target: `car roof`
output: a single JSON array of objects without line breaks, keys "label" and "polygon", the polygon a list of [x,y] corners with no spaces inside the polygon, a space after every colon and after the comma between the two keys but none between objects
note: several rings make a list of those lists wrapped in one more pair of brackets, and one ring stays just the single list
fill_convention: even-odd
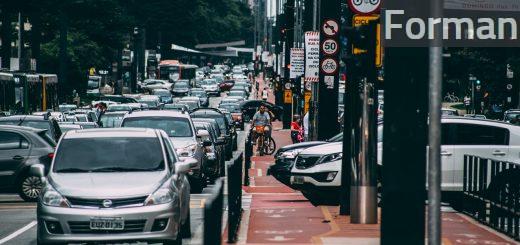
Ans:
[{"label": "car roof", "polygon": [[1,116],[0,121],[13,121],[17,120],[28,121],[46,121],[43,115],[14,115],[12,116],[2,117]]},{"label": "car roof", "polygon": [[153,111],[142,111],[134,112],[125,116],[125,118],[129,118],[148,117],[167,117],[186,118],[190,118],[190,116],[188,113],[184,113],[180,111],[172,110],[163,110],[155,111],[151,110]]},{"label": "car roof", "polygon": [[445,116],[441,119],[443,123],[469,123],[473,124],[492,125],[499,125],[509,127],[517,127],[519,126],[514,125],[501,121],[486,119],[469,117],[451,116]]},{"label": "car roof", "polygon": [[140,128],[97,128],[95,129],[73,130],[67,132],[63,137],[64,139],[87,138],[98,138],[119,137],[145,138],[149,138],[151,137],[155,138],[158,134],[156,129]]},{"label": "car roof", "polygon": [[0,125],[0,130],[6,130],[23,131],[27,131],[37,133],[45,131],[48,131],[45,129],[39,129],[31,127],[22,126],[12,125]]},{"label": "car roof", "polygon": [[111,115],[128,114],[128,112],[124,111],[114,111],[108,112],[109,111],[105,112],[106,113],[101,116]]}]

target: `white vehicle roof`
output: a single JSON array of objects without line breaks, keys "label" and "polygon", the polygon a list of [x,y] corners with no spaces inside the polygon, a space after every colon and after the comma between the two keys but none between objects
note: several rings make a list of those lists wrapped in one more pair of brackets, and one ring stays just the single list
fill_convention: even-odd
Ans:
[{"label": "white vehicle roof", "polygon": [[149,117],[166,117],[185,118],[190,118],[190,114],[186,112],[184,113],[180,111],[168,110],[161,110],[159,111],[141,111],[135,112],[125,115],[124,119],[128,118]]},{"label": "white vehicle roof", "polygon": [[155,129],[135,128],[97,128],[95,129],[77,130],[70,131],[66,133],[63,137],[64,139],[87,138],[103,138],[124,137],[141,138],[145,137],[146,138],[153,137],[153,138],[157,137],[156,131]]}]

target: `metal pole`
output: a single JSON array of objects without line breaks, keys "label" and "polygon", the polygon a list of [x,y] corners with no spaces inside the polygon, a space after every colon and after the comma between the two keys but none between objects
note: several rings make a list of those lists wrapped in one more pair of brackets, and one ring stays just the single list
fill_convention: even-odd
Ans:
[{"label": "metal pole", "polygon": [[[427,221],[428,225],[427,230],[429,245],[441,245],[441,157],[440,153],[441,135],[441,130],[442,72],[443,68],[442,55],[442,47],[441,30],[435,29],[435,39],[431,42],[431,46],[429,52],[429,122],[428,142],[429,147],[428,162],[428,214]],[[443,17],[443,0],[431,0],[431,16],[435,18]]]}]

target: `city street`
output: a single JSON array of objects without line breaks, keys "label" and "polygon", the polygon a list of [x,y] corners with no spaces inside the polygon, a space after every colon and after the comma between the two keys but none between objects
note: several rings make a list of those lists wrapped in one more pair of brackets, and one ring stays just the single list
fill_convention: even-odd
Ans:
[{"label": "city street", "polygon": [[[16,194],[0,194],[0,220],[2,224],[0,227],[0,244],[12,245],[25,244],[36,244],[36,204],[25,202]],[[183,244],[201,244],[203,234],[202,225],[204,221],[203,212],[204,205],[214,186],[209,184],[201,194],[190,194],[191,225],[192,237],[189,239],[183,239]],[[217,108],[221,100],[225,95],[224,93],[222,97],[210,97],[210,107]],[[238,141],[244,143],[245,131],[238,131]],[[243,144],[238,144],[238,151],[243,151]],[[225,193],[224,206],[227,201]],[[228,218],[225,212],[224,219]]]}]

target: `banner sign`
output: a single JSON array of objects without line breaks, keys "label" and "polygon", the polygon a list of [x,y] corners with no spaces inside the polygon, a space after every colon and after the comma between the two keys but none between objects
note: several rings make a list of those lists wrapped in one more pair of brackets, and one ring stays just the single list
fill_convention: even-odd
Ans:
[{"label": "banner sign", "polygon": [[304,49],[300,48],[291,48],[290,55],[290,79],[294,79],[300,76],[304,75],[305,63],[305,58]]},{"label": "banner sign", "polygon": [[319,82],[319,70],[320,62],[319,64],[320,46],[320,41],[319,32],[306,32],[305,35],[305,81],[315,82]]}]

